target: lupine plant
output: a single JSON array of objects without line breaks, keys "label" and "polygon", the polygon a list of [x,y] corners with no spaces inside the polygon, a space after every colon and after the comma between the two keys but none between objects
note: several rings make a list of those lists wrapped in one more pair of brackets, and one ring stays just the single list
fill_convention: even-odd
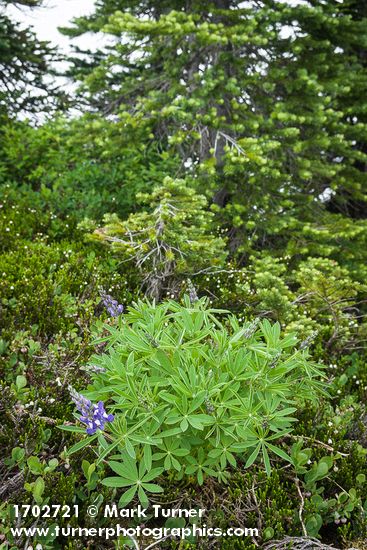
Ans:
[{"label": "lupine plant", "polygon": [[[192,303],[186,295],[183,305],[171,300],[157,305],[142,301],[134,304],[115,326],[104,326],[110,334],[102,340],[107,343],[105,354],[92,356],[93,365],[101,368],[91,370],[93,384],[84,393],[87,399],[108,403],[108,409],[114,414],[114,420],[104,432],[103,427],[91,437],[99,441],[99,462],[106,460],[116,475],[103,479],[103,485],[129,488],[121,497],[120,504],[126,505],[137,493],[141,502],[147,502],[146,492],[161,492],[161,488],[151,481],[164,472],[176,473],[177,477],[189,476],[201,485],[206,477],[211,476],[226,482],[230,468],[248,468],[261,456],[266,472],[271,473],[271,459],[291,461],[280,441],[291,432],[297,407],[306,400],[314,400],[321,389],[320,368],[309,360],[307,349],[292,334],[282,338],[279,324],[256,320],[242,324],[222,310],[209,309],[205,297]],[[78,444],[76,450],[92,441],[87,438]]]}]

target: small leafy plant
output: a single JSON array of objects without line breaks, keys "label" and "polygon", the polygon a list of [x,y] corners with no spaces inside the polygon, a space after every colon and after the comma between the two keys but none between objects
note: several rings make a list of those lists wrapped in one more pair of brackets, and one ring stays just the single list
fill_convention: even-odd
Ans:
[{"label": "small leafy plant", "polygon": [[331,480],[331,474],[333,469],[339,470],[336,464],[342,458],[339,453],[323,456],[318,460],[311,461],[313,452],[311,448],[303,448],[303,439],[292,445],[291,454],[296,474],[301,476],[305,499],[305,519],[304,524],[309,536],[317,536],[323,525],[333,523],[337,525],[346,523],[351,518],[351,514],[355,509],[361,517],[366,518],[367,501],[362,502],[363,489],[366,479],[365,473],[358,473],[355,478],[350,480],[354,486],[347,490],[336,483],[336,490],[332,498],[328,498],[324,483]]},{"label": "small leafy plant", "polygon": [[193,302],[185,295],[183,305],[171,300],[157,305],[141,301],[135,304],[112,326],[104,326],[110,334],[97,342],[106,342],[105,354],[92,356],[92,386],[83,393],[89,400],[103,402],[115,418],[105,429],[82,441],[79,446],[95,440],[99,442],[99,463],[107,458],[109,466],[117,475],[103,480],[104,485],[127,488],[119,503],[125,506],[137,493],[141,502],[147,502],[146,493],[162,491],[153,481],[164,472],[175,473],[176,477],[193,476],[200,485],[208,475],[224,481],[228,478],[228,467],[237,467],[239,463],[248,469],[261,455],[267,474],[271,472],[270,455],[291,462],[290,458],[281,447],[279,441],[291,432],[295,419],[292,415],[305,400],[313,400],[322,389],[320,368],[309,360],[307,348],[301,344],[297,347],[297,338],[292,334],[282,338],[279,323],[272,324],[266,320],[242,324],[222,310],[209,309],[205,298]]}]

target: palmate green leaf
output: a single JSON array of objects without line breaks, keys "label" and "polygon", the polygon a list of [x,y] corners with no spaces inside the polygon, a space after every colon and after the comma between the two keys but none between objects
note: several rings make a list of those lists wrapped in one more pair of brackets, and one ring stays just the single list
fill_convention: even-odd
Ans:
[{"label": "palmate green leaf", "polygon": [[[135,362],[135,355],[134,351],[131,351],[128,356],[127,361],[126,359],[125,371],[128,372],[134,372]],[[121,361],[120,362],[121,364]]]},{"label": "palmate green leaf", "polygon": [[98,442],[100,445],[104,450],[108,449],[109,444],[108,443],[103,434],[100,430],[98,433]]},{"label": "palmate green leaf", "polygon": [[163,488],[156,484],[148,483],[144,483],[146,482],[142,483],[142,487],[147,491],[153,493],[162,493],[164,492]]},{"label": "palmate green leaf", "polygon": [[209,475],[209,476],[216,477],[217,474],[215,470],[209,466],[204,465],[202,468],[202,471]]},{"label": "palmate green leaf", "polygon": [[151,469],[152,463],[152,456],[151,445],[147,444],[145,444],[143,448],[143,459],[144,465],[147,471],[148,471]]},{"label": "palmate green leaf", "polygon": [[237,462],[235,458],[232,453],[228,452],[227,451],[226,455],[225,455],[228,461],[231,465],[231,466],[235,468],[237,466]]},{"label": "palmate green leaf", "polygon": [[142,481],[145,483],[150,481],[161,475],[164,470],[163,468],[155,468],[151,470],[143,476]]},{"label": "palmate green leaf", "polygon": [[155,356],[159,364],[166,374],[171,374],[174,372],[173,367],[169,358],[165,352],[160,349],[157,349],[156,352]]},{"label": "palmate green leaf", "polygon": [[196,390],[198,386],[199,381],[199,377],[197,375],[195,367],[191,364],[190,366],[190,364],[186,366],[188,374],[188,377],[190,382],[190,386]]},{"label": "palmate green leaf", "polygon": [[249,468],[255,461],[258,455],[261,448],[261,444],[259,443],[246,461],[245,468]]},{"label": "palmate green leaf", "polygon": [[210,328],[207,329],[201,333],[199,337],[193,339],[183,343],[181,348],[185,350],[193,347],[196,346],[201,343],[203,339],[210,335]]},{"label": "palmate green leaf", "polygon": [[103,479],[102,480],[101,482],[104,486],[118,488],[130,486],[135,484],[135,482],[121,477],[108,477]]},{"label": "palmate green leaf", "polygon": [[141,337],[136,333],[130,329],[125,331],[125,336],[126,340],[127,340],[134,351],[141,352],[148,352],[146,353],[152,352],[152,349],[150,345],[144,341],[142,337]]},{"label": "palmate green leaf", "polygon": [[[177,414],[177,411],[174,411],[174,414],[169,415],[166,419],[165,422],[166,424],[171,425],[175,424],[182,421],[183,417],[181,414]],[[169,429],[168,431],[170,431]]]},{"label": "palmate green leaf", "polygon": [[244,327],[240,329],[230,338],[229,343],[232,344],[233,344],[237,342],[241,339],[242,339],[245,333],[247,332],[248,328],[249,327]]},{"label": "palmate green leaf", "polygon": [[[276,411],[276,413],[275,413],[277,417],[283,417],[296,411],[298,409],[295,407],[290,407]],[[289,419],[296,420],[296,419],[289,417],[287,418]]]},{"label": "palmate green leaf", "polygon": [[203,473],[201,469],[199,469],[197,473],[197,477],[198,483],[200,486],[203,485],[204,479]]},{"label": "palmate green leaf", "polygon": [[176,386],[181,389],[182,392],[181,399],[187,396],[187,397],[191,397],[193,390],[194,392],[197,388],[196,387],[196,383],[191,383],[189,376],[189,373],[184,370],[184,368],[179,368],[178,371],[179,378],[176,376],[173,377]]},{"label": "palmate green leaf", "polygon": [[84,434],[86,433],[86,429],[78,426],[70,425],[60,425],[62,426],[57,426],[57,428],[65,431],[69,431],[71,432]]},{"label": "palmate green leaf", "polygon": [[129,401],[135,402],[137,405],[139,402],[139,394],[137,388],[135,388],[135,385],[133,379],[129,375],[126,379],[127,387],[125,393],[124,391],[122,396],[129,399]]},{"label": "palmate green leaf", "polygon": [[109,454],[119,445],[124,442],[125,437],[121,437],[123,438],[118,439],[112,443],[106,448],[104,450],[102,453],[100,453],[96,463],[97,465],[101,463],[106,457]]},{"label": "palmate green leaf", "polygon": [[202,414],[198,414],[196,415],[189,415],[187,419],[190,424],[196,429],[201,430],[203,430],[205,425],[208,425],[213,423],[214,419],[208,415]]},{"label": "palmate green leaf", "polygon": [[206,392],[205,390],[201,390],[203,391],[198,392],[196,396],[192,401],[188,409],[188,411],[190,414],[197,410],[202,404],[204,401],[206,397]]},{"label": "palmate green leaf", "polygon": [[129,439],[134,442],[139,443],[143,445],[158,445],[162,444],[163,440],[160,433],[159,436],[150,436],[143,434],[134,434],[136,433],[129,435]]},{"label": "palmate green leaf", "polygon": [[185,395],[189,397],[191,396],[194,389],[195,388],[191,388],[189,384],[187,385],[180,380],[177,376],[172,376],[171,380],[170,380],[172,388],[175,389],[182,400],[182,396]]},{"label": "palmate green leaf", "polygon": [[292,464],[293,464],[293,460],[291,458],[286,452],[279,448],[271,444],[267,441],[265,441],[265,445],[274,453],[288,462]]},{"label": "palmate green leaf", "polygon": [[167,429],[169,430],[164,430],[161,432],[159,432],[160,439],[161,438],[168,438],[176,435],[180,433],[181,433],[181,429],[178,426],[177,428]]},{"label": "palmate green leaf", "polygon": [[164,453],[163,452],[161,458],[164,458],[164,468],[167,472],[168,471],[170,470],[173,463],[172,458],[170,455],[167,455]]},{"label": "palmate green leaf", "polygon": [[182,432],[184,432],[188,429],[189,425],[188,420],[185,418],[183,418],[180,423],[180,427]]},{"label": "palmate green leaf", "polygon": [[280,335],[280,327],[279,323],[276,323],[272,325],[270,323],[267,319],[265,319],[260,323],[260,327],[262,331],[269,346],[274,347],[276,347],[279,341]]},{"label": "palmate green leaf", "polygon": [[261,343],[257,343],[259,344],[251,344],[246,348],[262,356],[263,357],[267,358],[271,358],[271,356],[264,345]]},{"label": "palmate green leaf", "polygon": [[[97,438],[97,434],[94,435],[89,437],[88,437],[81,441],[80,441],[69,448],[67,452],[68,456],[77,452],[88,445],[92,443]],[[85,429],[84,432],[85,434]]]},{"label": "palmate green leaf", "polygon": [[140,484],[138,487],[138,495],[140,503],[145,507],[147,507],[149,503],[149,500],[142,486]]},{"label": "palmate green leaf", "polygon": [[119,506],[122,507],[126,507],[126,505],[130,503],[134,497],[137,491],[137,486],[135,485],[132,487],[124,493],[123,494],[120,498],[119,501]]},{"label": "palmate green leaf", "polygon": [[271,473],[271,467],[268,453],[264,444],[262,444],[262,451],[265,468],[267,476],[270,477]]},{"label": "palmate green leaf", "polygon": [[248,427],[244,428],[238,426],[237,432],[239,436],[240,440],[238,442],[231,445],[231,448],[239,449],[239,452],[248,448],[256,446],[259,438],[255,432],[250,431]]},{"label": "palmate green leaf", "polygon": [[283,398],[283,399],[287,399],[288,396],[293,395],[292,392],[292,388],[291,384],[287,383],[278,383],[271,382],[266,385],[266,388],[268,392],[273,392],[274,395],[277,395]]},{"label": "palmate green leaf", "polygon": [[168,393],[169,392],[162,391],[160,395],[161,398],[171,404],[177,404],[178,400],[178,396],[173,395]]},{"label": "palmate green leaf", "polygon": [[[182,470],[182,466],[180,462],[173,456],[169,457],[171,458],[172,465],[176,471],[180,472]],[[166,466],[165,467],[167,470]]]},{"label": "palmate green leaf", "polygon": [[284,418],[276,418],[274,422],[272,421],[269,422],[269,429],[273,431],[273,432],[277,432],[287,430],[290,434],[292,430],[293,432],[292,423],[297,421],[298,420],[286,417]]},{"label": "palmate green leaf", "polygon": [[194,473],[198,470],[198,468],[197,464],[193,464],[186,466],[185,470],[186,474],[190,475]]},{"label": "palmate green leaf", "polygon": [[278,439],[280,439],[285,436],[290,434],[289,433],[293,430],[289,429],[281,430],[276,429],[275,431],[276,432],[271,435],[267,435],[266,437],[266,441],[272,441]]},{"label": "palmate green leaf", "polygon": [[133,460],[128,460],[126,459],[123,463],[114,461],[108,461],[108,464],[113,471],[122,477],[130,480],[135,481],[139,478],[138,472],[136,464]]},{"label": "palmate green leaf", "polygon": [[161,452],[155,453],[152,455],[152,460],[157,462],[161,460],[167,456],[169,459],[169,454],[168,456],[166,451],[165,452]]},{"label": "palmate green leaf", "polygon": [[144,460],[140,460],[139,464],[138,465],[138,479],[141,480],[145,474],[146,472],[146,468]]},{"label": "palmate green leaf", "polygon": [[222,470],[224,470],[227,464],[227,453],[222,453],[220,457],[220,465]]},{"label": "palmate green leaf", "polygon": [[190,333],[194,332],[195,329],[194,324],[192,320],[192,317],[188,311],[184,309],[180,311],[180,316],[182,323],[183,326],[186,332]]},{"label": "palmate green leaf", "polygon": [[297,336],[294,334],[291,333],[289,334],[280,340],[279,344],[281,347],[281,348],[285,349],[289,347],[295,346],[297,344],[298,340]]},{"label": "palmate green leaf", "polygon": [[184,394],[182,394],[181,397],[181,402],[178,403],[178,408],[179,408],[181,413],[185,415],[188,411],[188,403],[187,396]]},{"label": "palmate green leaf", "polygon": [[187,456],[188,455],[190,451],[187,449],[180,448],[178,449],[172,450],[171,453],[176,456],[179,457]]},{"label": "palmate green leaf", "polygon": [[273,383],[277,382],[277,381],[283,379],[284,375],[289,373],[293,370],[297,368],[297,364],[295,363],[291,363],[287,365],[282,364],[278,367],[279,366],[273,367],[268,369],[267,374],[269,380]]},{"label": "palmate green leaf", "polygon": [[132,459],[136,459],[136,455],[134,447],[128,438],[125,438],[125,447],[129,455]]},{"label": "palmate green leaf", "polygon": [[214,449],[210,451],[209,450],[208,456],[213,458],[217,458],[223,453],[223,449],[219,448],[215,449]]}]

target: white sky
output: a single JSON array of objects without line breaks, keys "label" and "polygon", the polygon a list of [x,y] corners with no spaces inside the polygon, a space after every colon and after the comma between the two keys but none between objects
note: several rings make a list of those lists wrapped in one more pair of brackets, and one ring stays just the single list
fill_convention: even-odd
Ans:
[{"label": "white sky", "polygon": [[[96,49],[96,40],[100,41],[100,46],[106,43],[105,36],[89,33],[77,38],[70,38],[61,34],[58,30],[58,27],[67,27],[73,18],[93,13],[94,9],[94,0],[44,0],[42,7],[36,8],[28,8],[24,6],[17,7],[11,4],[7,7],[6,12],[12,19],[19,22],[20,28],[25,27],[32,27],[39,39],[49,41],[53,45],[58,47],[60,53],[68,54],[72,53],[73,46],[78,46],[83,49]],[[76,84],[64,77],[56,77],[56,82],[69,93],[75,92],[77,87]],[[28,113],[19,115],[20,119],[25,118],[33,122],[40,123],[45,122],[45,115],[41,112],[30,118]],[[66,70],[68,66],[67,61],[62,61],[54,64],[55,68],[60,71]],[[71,112],[77,116],[80,112],[76,110]],[[54,77],[50,81],[55,81]]]},{"label": "white sky", "polygon": [[[40,39],[49,41],[54,45],[59,46],[60,50],[65,53],[70,53],[73,44],[83,48],[95,48],[96,44],[96,35],[87,34],[75,39],[71,39],[58,32],[57,28],[67,26],[73,18],[93,13],[95,0],[44,0],[43,6],[39,8],[33,8],[9,6],[6,11],[13,18],[27,26],[33,26],[34,30]],[[304,0],[289,0],[290,6],[308,2]],[[102,40],[107,38],[100,35],[97,39]],[[251,2],[243,2],[243,4],[251,4]]]},{"label": "white sky", "polygon": [[23,6],[19,7],[11,6],[7,7],[7,13],[14,19],[25,26],[32,26],[40,39],[49,41],[54,45],[58,45],[63,52],[69,52],[73,43],[83,48],[91,47],[95,41],[95,37],[86,35],[72,40],[58,32],[57,27],[67,26],[74,17],[78,17],[82,15],[88,15],[93,12],[94,0],[45,0],[43,7],[30,9]]}]

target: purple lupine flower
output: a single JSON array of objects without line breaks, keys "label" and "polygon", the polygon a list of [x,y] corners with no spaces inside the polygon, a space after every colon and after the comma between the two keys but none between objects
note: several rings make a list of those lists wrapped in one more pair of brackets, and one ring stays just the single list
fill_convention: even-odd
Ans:
[{"label": "purple lupine flower", "polygon": [[107,294],[103,293],[101,293],[101,295],[102,301],[108,312],[110,316],[115,317],[116,317],[123,313],[124,308],[122,304],[119,304],[117,300],[113,299],[113,297]]},{"label": "purple lupine flower", "polygon": [[196,289],[191,280],[189,278],[187,281],[187,286],[189,293],[190,304],[191,302],[192,304],[198,301],[199,300]]},{"label": "purple lupine flower", "polygon": [[92,405],[91,401],[78,392],[73,388],[69,385],[69,391],[73,402],[75,403],[76,407],[81,414],[84,415],[88,414],[89,411],[92,406]]},{"label": "purple lupine flower", "polygon": [[114,421],[114,415],[107,413],[104,407],[104,403],[101,401],[96,405],[72,388],[70,390],[71,397],[81,415],[79,420],[87,426],[86,431],[88,435],[92,435],[96,433],[97,429],[103,430],[106,423]]},{"label": "purple lupine flower", "polygon": [[80,421],[87,425],[86,431],[88,435],[93,435],[98,429],[103,430],[106,423],[114,421],[114,415],[107,413],[104,407],[104,403],[101,401],[96,405],[94,404],[90,410],[87,415],[80,417]]}]

